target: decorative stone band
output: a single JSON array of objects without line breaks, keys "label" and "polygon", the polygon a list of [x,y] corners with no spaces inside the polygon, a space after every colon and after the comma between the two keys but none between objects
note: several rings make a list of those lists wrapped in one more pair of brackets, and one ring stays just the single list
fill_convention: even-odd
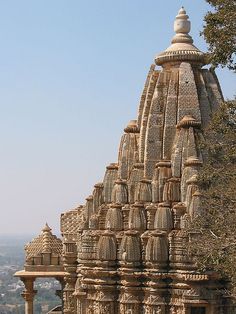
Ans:
[{"label": "decorative stone band", "polygon": [[177,124],[177,128],[187,128],[191,127],[200,128],[201,126],[201,122],[198,121],[191,116],[189,115],[185,115],[187,116],[184,116],[182,120]]},{"label": "decorative stone band", "polygon": [[128,127],[124,128],[124,132],[127,133],[139,133],[140,131],[139,127],[137,125],[137,121],[135,120],[131,120],[127,126]]},{"label": "decorative stone band", "polygon": [[173,62],[184,62],[182,61],[189,62],[195,62],[201,64],[199,65],[203,65],[207,64],[208,57],[203,53],[201,51],[193,50],[178,50],[176,51],[166,51],[158,55],[155,59],[156,64],[159,65],[163,65],[164,63]]},{"label": "decorative stone band", "polygon": [[190,273],[175,273],[169,274],[169,277],[174,280],[175,279],[187,281],[207,281],[214,278],[215,279],[214,275],[216,274],[209,272],[209,274]]},{"label": "decorative stone band", "polygon": [[96,183],[94,186],[94,188],[102,189],[104,185],[103,184],[102,182],[98,182],[100,183]]},{"label": "decorative stone band", "polygon": [[171,161],[169,160],[161,160],[157,162],[155,166],[156,168],[159,167],[166,167],[171,168]]},{"label": "decorative stone band", "polygon": [[192,166],[202,166],[203,164],[204,163],[197,158],[193,157],[190,157],[185,161],[184,165],[185,167]]},{"label": "decorative stone band", "polygon": [[92,201],[93,199],[93,195],[89,195],[86,199],[86,201]]},{"label": "decorative stone band", "polygon": [[134,169],[139,169],[143,170],[144,168],[144,163],[136,163],[133,165]]},{"label": "decorative stone band", "polygon": [[118,170],[118,164],[116,163],[109,163],[111,164],[107,166],[106,169],[111,170]]},{"label": "decorative stone band", "polygon": [[127,183],[127,181],[126,180],[118,179],[115,181],[115,184],[122,185],[126,185]]}]

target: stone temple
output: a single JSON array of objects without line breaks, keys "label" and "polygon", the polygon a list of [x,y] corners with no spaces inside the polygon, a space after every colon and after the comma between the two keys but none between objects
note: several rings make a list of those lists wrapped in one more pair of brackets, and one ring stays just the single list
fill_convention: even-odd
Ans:
[{"label": "stone temple", "polygon": [[187,231],[188,224],[196,215],[201,214],[201,195],[198,189],[198,172],[204,161],[204,154],[199,144],[203,137],[203,130],[208,125],[211,115],[223,99],[219,84],[214,71],[203,67],[207,62],[206,55],[193,45],[193,41],[190,35],[190,22],[185,10],[181,8],[174,22],[175,34],[169,47],[163,52],[157,55],[149,70],[139,104],[137,119],[129,122],[121,138],[117,162],[107,166],[103,181],[95,184],[92,194],[87,197],[85,204],[61,214],[61,227],[62,241],[53,235],[50,228],[46,225],[41,234],[26,246],[26,256],[25,269],[15,274],[25,282],[25,289],[24,293],[26,314],[33,314],[34,280],[39,277],[56,277],[61,283],[62,308],[51,312],[73,314],[209,314],[235,313],[227,305],[226,299],[223,294],[224,287],[216,275],[212,273],[199,273],[188,254],[188,242],[191,237]]}]

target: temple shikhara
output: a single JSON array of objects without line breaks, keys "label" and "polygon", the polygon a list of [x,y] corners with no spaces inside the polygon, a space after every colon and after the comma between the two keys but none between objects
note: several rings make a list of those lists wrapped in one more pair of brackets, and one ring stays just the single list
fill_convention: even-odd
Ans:
[{"label": "temple shikhara", "polygon": [[41,234],[26,246],[26,256],[25,269],[15,274],[25,283],[25,313],[33,314],[34,280],[39,277],[55,277],[61,282],[61,289],[62,306],[50,313],[85,314],[214,314],[231,313],[223,293],[224,287],[216,274],[209,272],[200,274],[188,253],[188,244],[192,235],[188,231],[188,227],[193,218],[201,214],[201,194],[198,188],[198,173],[204,161],[205,155],[200,146],[204,129],[208,124],[214,111],[223,99],[219,84],[214,71],[205,67],[207,60],[206,55],[193,45],[193,40],[190,34],[190,22],[185,10],[181,8],[174,22],[175,34],[170,45],[165,51],[158,54],[148,73],[139,104],[137,119],[129,122],[121,138],[117,162],[109,164],[105,170],[103,181],[95,184],[91,195],[87,197],[85,204],[61,214],[61,227],[62,241],[53,235],[47,224]]}]

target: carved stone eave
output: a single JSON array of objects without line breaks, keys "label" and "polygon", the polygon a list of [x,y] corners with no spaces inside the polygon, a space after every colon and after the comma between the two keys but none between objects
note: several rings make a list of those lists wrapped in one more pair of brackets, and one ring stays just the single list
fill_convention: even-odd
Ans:
[{"label": "carved stone eave", "polygon": [[200,67],[205,65],[208,64],[208,55],[202,53],[202,52],[194,50],[180,50],[178,51],[166,51],[158,55],[155,59],[156,64],[158,65],[162,65],[162,66],[168,63],[176,63],[187,62],[194,63]]}]

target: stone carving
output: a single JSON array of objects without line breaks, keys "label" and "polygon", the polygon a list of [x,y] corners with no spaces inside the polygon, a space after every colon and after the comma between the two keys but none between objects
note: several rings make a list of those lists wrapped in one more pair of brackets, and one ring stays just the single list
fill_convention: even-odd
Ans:
[{"label": "stone carving", "polygon": [[131,314],[140,313],[140,305],[138,304],[121,304],[120,307],[120,314]]},{"label": "stone carving", "polygon": [[[61,215],[61,229],[63,241],[52,235],[49,226],[45,227],[42,234],[26,246],[26,267],[33,267],[38,271],[41,266],[56,264],[62,270],[65,281],[63,313],[104,314],[184,314],[186,302],[210,303],[213,308],[210,312],[217,314],[222,302],[221,293],[222,287],[214,274],[199,274],[188,253],[187,245],[192,235],[187,230],[188,225],[196,215],[201,215],[201,197],[197,183],[198,173],[206,155],[199,144],[212,113],[223,98],[214,72],[201,68],[205,63],[205,56],[193,43],[190,33],[190,22],[185,10],[181,8],[175,20],[174,28],[176,33],[169,48],[157,56],[149,71],[141,98],[137,120],[131,120],[125,129],[121,139],[118,158],[118,163],[113,163],[106,167],[103,182],[95,185],[92,194],[86,200],[85,204]],[[29,298],[27,290],[23,297]],[[156,65],[163,66],[158,69]]]},{"label": "stone carving", "polygon": [[154,307],[150,305],[147,305],[146,307],[145,305],[144,314],[162,314],[163,312],[161,308],[161,306],[156,306]]}]

